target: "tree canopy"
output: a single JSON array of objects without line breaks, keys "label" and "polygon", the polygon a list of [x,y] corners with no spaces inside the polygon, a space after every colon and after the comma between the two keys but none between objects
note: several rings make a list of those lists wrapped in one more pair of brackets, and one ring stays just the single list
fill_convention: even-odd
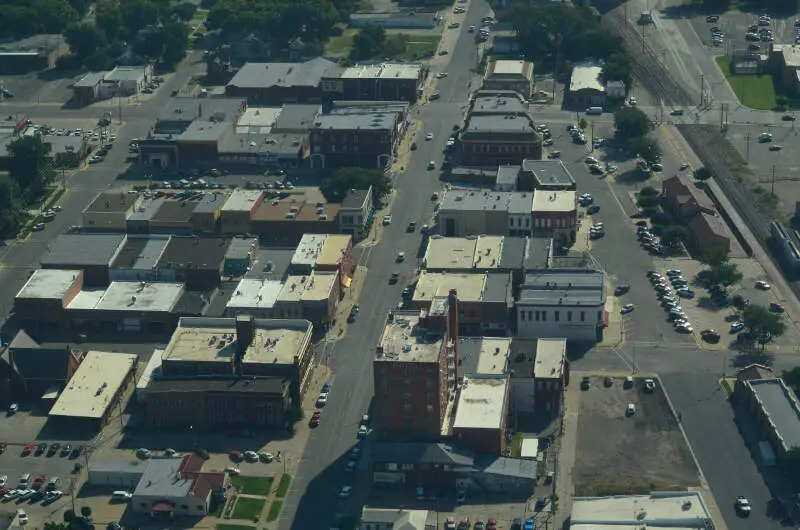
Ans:
[{"label": "tree canopy", "polygon": [[707,271],[706,280],[709,285],[720,285],[727,286],[740,282],[743,276],[735,264],[727,262],[723,262],[710,267]]},{"label": "tree canopy", "polygon": [[661,150],[659,144],[649,136],[640,136],[631,138],[627,141],[628,149],[632,153],[649,163],[654,163],[661,155]]},{"label": "tree canopy", "polygon": [[635,138],[644,136],[652,129],[653,125],[650,119],[643,111],[636,107],[623,107],[615,113],[615,122],[616,132],[619,137],[625,139]]},{"label": "tree canopy", "polygon": [[781,336],[786,331],[786,323],[781,315],[769,311],[769,309],[761,305],[749,304],[742,312],[742,321],[753,339],[761,343],[762,349],[769,339]]},{"label": "tree canopy", "polygon": [[374,169],[356,168],[343,168],[336,171],[328,178],[324,180],[320,188],[321,191],[327,200],[334,203],[341,202],[351,189],[365,190],[372,186],[373,192],[373,197],[376,202],[391,191],[392,187],[391,180],[382,170]]},{"label": "tree canopy", "polygon": [[373,56],[382,48],[386,41],[386,33],[383,27],[376,24],[367,24],[353,39],[353,46],[351,59],[356,60],[366,59]]},{"label": "tree canopy", "polygon": [[50,153],[51,148],[49,144],[44,143],[40,135],[24,136],[12,142],[8,146],[10,158],[9,172],[11,179],[22,193],[25,200],[29,201],[40,197],[45,187],[52,180],[54,173],[51,168]]},{"label": "tree canopy", "polygon": [[713,267],[728,261],[728,250],[722,247],[712,247],[703,251],[699,257],[699,260],[710,267]]},{"label": "tree canopy", "polygon": [[85,12],[87,5],[85,1],[53,0],[0,0],[0,34],[17,38],[27,37],[36,34],[60,34],[69,26],[77,21],[80,15]]},{"label": "tree canopy", "polygon": [[698,180],[705,181],[712,177],[712,173],[707,167],[701,167],[694,171],[694,178]]}]

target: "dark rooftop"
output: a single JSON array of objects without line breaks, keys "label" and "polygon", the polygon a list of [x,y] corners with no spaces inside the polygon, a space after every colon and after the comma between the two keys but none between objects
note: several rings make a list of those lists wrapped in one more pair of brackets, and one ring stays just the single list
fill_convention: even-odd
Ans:
[{"label": "dark rooftop", "polygon": [[503,269],[522,269],[524,264],[525,251],[528,244],[527,238],[521,237],[510,237],[506,236],[503,240],[499,265]]},{"label": "dark rooftop", "polygon": [[353,209],[358,209],[362,207],[365,201],[370,190],[361,190],[351,189],[348,193],[344,198],[342,202],[342,208]]},{"label": "dark rooftop", "polygon": [[231,122],[246,106],[245,100],[240,98],[209,98],[201,99],[190,97],[177,97],[169,99],[159,116],[157,121],[169,121],[190,122],[200,118],[206,121],[225,122]]},{"label": "dark rooftop", "polygon": [[512,296],[512,283],[510,274],[490,273],[486,275],[486,282],[484,288],[483,300],[486,302],[506,302],[510,300]]},{"label": "dark rooftop", "polygon": [[99,194],[86,208],[84,212],[92,213],[97,212],[117,212],[121,213],[127,211],[135,204],[138,199],[138,194],[130,194],[123,192],[105,192]]},{"label": "dark rooftop", "polygon": [[550,264],[549,258],[553,242],[552,238],[538,237],[527,239],[527,247],[525,250],[525,261],[524,266],[526,270],[549,268]]},{"label": "dark rooftop", "polygon": [[407,442],[378,442],[373,445],[373,461],[378,462],[405,463],[417,463],[440,464],[472,467],[474,458],[470,451],[453,447],[442,443]]},{"label": "dark rooftop", "polygon": [[157,223],[161,222],[174,223],[190,223],[192,214],[195,208],[199,203],[198,201],[178,200],[168,200],[163,202],[161,206],[151,220]]},{"label": "dark rooftop", "polygon": [[48,251],[40,260],[41,266],[58,266],[73,265],[77,266],[100,265],[108,265],[112,260],[125,237],[121,234],[62,234],[50,243]]},{"label": "dark rooftop", "polygon": [[288,386],[290,381],[279,377],[249,378],[235,378],[207,379],[195,377],[184,379],[153,379],[148,387],[148,393],[167,392],[226,392],[283,394]]},{"label": "dark rooftop", "polygon": [[197,267],[203,269],[219,269],[221,265],[230,242],[228,238],[173,237],[158,262],[157,268],[184,268]]}]

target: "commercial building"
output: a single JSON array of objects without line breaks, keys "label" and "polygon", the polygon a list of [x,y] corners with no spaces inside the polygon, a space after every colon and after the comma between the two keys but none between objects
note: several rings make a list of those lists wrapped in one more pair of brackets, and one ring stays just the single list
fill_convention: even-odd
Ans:
[{"label": "commercial building", "polygon": [[463,377],[455,407],[452,431],[453,440],[460,446],[477,451],[499,455],[503,453],[506,441],[506,429],[508,414],[509,388],[508,375],[499,375]]},{"label": "commercial building", "polygon": [[356,269],[356,263],[353,251],[352,237],[348,235],[332,234],[308,234],[303,235],[292,257],[290,264],[290,272],[295,275],[307,275],[315,271],[337,272],[340,276],[341,284],[341,289],[348,287]]},{"label": "commercial building", "polygon": [[181,457],[157,457],[149,460],[130,501],[131,510],[134,515],[147,515],[165,523],[181,517],[188,517],[198,519],[207,515],[215,504],[224,503],[229,483],[229,476],[223,472],[202,472],[202,460],[194,454]]},{"label": "commercial building", "polygon": [[133,282],[154,282],[160,279],[158,268],[158,263],[169,245],[171,237],[166,235],[148,236],[127,235],[119,249],[109,269],[109,281],[114,282],[124,281]]},{"label": "commercial building", "polygon": [[731,245],[731,235],[726,224],[719,216],[703,213],[699,213],[692,218],[688,223],[689,231],[689,243],[692,249],[698,252],[702,252],[712,248],[717,248],[726,252],[730,251]]},{"label": "commercial building", "polygon": [[80,423],[91,429],[101,428],[112,415],[121,415],[124,408],[123,395],[135,373],[138,359],[138,355],[113,352],[90,351],[86,355],[49,412],[47,417],[72,427]]},{"label": "commercial building", "polygon": [[[308,384],[313,353],[312,342],[312,324],[305,320],[261,320],[245,315],[234,318],[185,317],[181,319],[163,355],[162,374],[164,378],[176,378],[206,376],[225,376],[277,378],[289,380],[290,384],[288,408],[298,407]],[[164,416],[176,415],[181,418],[186,410],[158,410]],[[170,419],[174,424],[179,419]]]},{"label": "commercial building", "polygon": [[0,357],[0,368],[4,373],[4,377],[0,378],[0,392],[7,401],[18,400],[23,396],[36,399],[55,394],[66,385],[77,369],[83,356],[83,352],[73,348],[67,343],[42,341],[37,339],[37,335],[22,330],[17,333]]},{"label": "commercial building", "polygon": [[461,374],[466,377],[477,376],[497,376],[506,374],[509,370],[512,337],[470,337],[460,336],[459,341],[459,358],[461,362]]},{"label": "commercial building", "polygon": [[0,48],[0,74],[7,75],[18,75],[40,70],[49,69],[55,67],[57,59],[68,52],[69,48],[63,36],[59,34],[39,34],[16,41],[3,44]]},{"label": "commercial building", "polygon": [[523,60],[496,60],[490,61],[484,76],[482,90],[500,90],[505,91],[509,90],[517,92],[525,99],[529,98],[534,88],[533,81],[533,63]]},{"label": "commercial building", "polygon": [[108,72],[106,71],[99,71],[97,72],[90,72],[86,74],[72,85],[73,95],[73,100],[83,106],[110,96],[104,91],[103,81]]},{"label": "commercial building", "polygon": [[552,414],[559,414],[563,393],[569,381],[569,368],[566,354],[567,340],[563,338],[540,338],[537,342],[535,360],[533,370],[533,375],[535,386],[534,398],[536,411]]},{"label": "commercial building", "polygon": [[283,253],[281,249],[270,249],[264,262],[260,269],[252,269],[259,256],[259,246],[258,239],[245,236],[232,238],[224,256],[222,269],[224,276],[232,277],[243,276],[249,272],[266,276],[279,278],[283,276],[288,265],[284,268],[276,267],[277,258]]},{"label": "commercial building", "polygon": [[744,405],[748,411],[755,419],[761,438],[767,441],[778,459],[784,458],[790,450],[800,446],[800,406],[795,395],[782,379],[766,374],[767,378],[749,377],[741,375],[737,379],[734,395],[737,403]]},{"label": "commercial building", "polygon": [[573,501],[569,527],[572,530],[596,530],[600,528],[656,528],[667,527],[685,529],[707,529],[715,527],[707,506],[700,492],[654,492],[648,495],[623,495],[604,497],[576,497]]},{"label": "commercial building", "polygon": [[264,200],[264,195],[262,191],[257,190],[235,189],[220,210],[220,224],[222,233],[234,234],[249,233],[251,228],[251,220],[254,214]]},{"label": "commercial building", "polygon": [[395,311],[390,313],[380,337],[373,366],[374,384],[375,389],[373,422],[374,428],[380,437],[391,439],[438,440],[449,431],[451,405],[456,393],[456,386],[459,375],[458,334],[458,299],[455,289],[445,296],[437,298],[427,311]]},{"label": "commercial building", "polygon": [[796,44],[772,44],[769,61],[774,71],[779,71],[778,77],[781,81],[783,87],[796,96],[800,94],[800,45]]},{"label": "commercial building", "polygon": [[305,196],[292,195],[283,199],[275,198],[263,201],[252,214],[251,223],[251,231],[265,241],[292,245],[298,243],[305,233],[330,234],[339,232],[338,223],[339,205],[322,202],[309,201]]},{"label": "commercial building", "polygon": [[111,232],[126,232],[127,220],[134,211],[140,201],[139,195],[134,193],[116,192],[100,192],[83,211],[82,216],[83,227],[88,230]]},{"label": "commercial building", "polygon": [[284,287],[284,282],[277,280],[244,278],[239,282],[225,308],[225,316],[232,317],[242,314],[251,315],[257,318],[278,318],[277,299]]},{"label": "commercial building", "polygon": [[225,87],[226,97],[246,98],[250,104],[273,105],[294,102],[303,103],[322,102],[322,93],[320,86],[323,78],[334,78],[343,71],[334,61],[320,57],[301,63],[245,63]]},{"label": "commercial building", "polygon": [[489,167],[510,164],[521,164],[525,158],[542,159],[542,141],[518,93],[510,91],[497,91],[493,92],[479,91],[471,103],[467,121],[460,136],[462,148],[462,162],[467,165]]},{"label": "commercial building", "polygon": [[573,243],[576,239],[578,224],[578,218],[577,192],[573,190],[536,190],[533,199],[533,235],[537,237],[547,237],[555,239],[560,243]]},{"label": "commercial building", "polygon": [[341,167],[359,167],[383,169],[390,165],[397,144],[403,136],[408,125],[409,102],[388,102],[384,103],[364,102],[337,102],[327,113],[318,115],[315,119],[310,135],[310,143],[311,149],[310,162],[312,169],[321,169]]},{"label": "commercial building", "polygon": [[429,512],[424,510],[389,509],[371,508],[366,506],[362,508],[359,530],[429,530],[434,527],[429,525]]},{"label": "commercial building", "polygon": [[602,340],[602,332],[606,322],[605,305],[606,298],[605,275],[603,270],[583,269],[552,269],[531,271],[527,274],[521,287],[517,304],[517,335],[522,338],[539,338],[562,337],[571,342],[582,342],[591,343]]},{"label": "commercial building", "polygon": [[89,142],[84,136],[57,136],[49,135],[43,138],[43,142],[50,147],[49,157],[58,168],[75,168],[85,159],[89,151]]},{"label": "commercial building", "polygon": [[40,261],[41,267],[47,269],[82,270],[84,274],[84,288],[105,287],[109,282],[109,269],[117,254],[125,238],[124,234],[62,234],[48,245],[48,249]]},{"label": "commercial building", "polygon": [[222,207],[227,200],[227,196],[219,192],[205,193],[194,207],[191,214],[191,220],[193,231],[197,233],[213,233],[219,231],[219,222]]},{"label": "commercial building", "polygon": [[415,310],[431,310],[436,304],[438,300],[446,296],[449,291],[456,290],[459,294],[459,330],[464,335],[491,335],[502,336],[507,334],[510,309],[513,302],[512,276],[508,273],[470,273],[462,274],[436,273],[423,271],[419,277],[411,303]]},{"label": "commercial building", "polygon": [[440,202],[438,211],[440,231],[446,237],[464,237],[472,235],[518,236],[531,236],[534,194],[530,192],[496,192],[481,190],[459,190],[455,189],[445,193]]},{"label": "commercial building", "polygon": [[152,82],[153,74],[153,64],[149,64],[141,66],[118,66],[104,76],[102,83],[104,92],[111,96],[130,96],[139,94],[144,89]]},{"label": "commercial building", "polygon": [[327,100],[376,101],[405,101],[414,103],[421,93],[423,85],[427,75],[427,70],[419,63],[383,63],[381,64],[357,65],[347,68],[337,76],[324,78],[321,85],[323,95]]},{"label": "commercial building", "polygon": [[723,220],[718,216],[712,199],[695,185],[688,177],[679,174],[664,180],[662,194],[670,212],[686,225],[689,231],[689,244],[693,250],[700,252],[716,247],[728,251],[731,245],[731,235]]},{"label": "commercial building", "polygon": [[521,283],[524,273],[525,264],[530,245],[529,238],[496,236],[445,237],[435,235],[428,239],[427,248],[422,261],[423,268],[429,272],[460,273],[512,273],[512,283],[515,288]]},{"label": "commercial building", "polygon": [[319,326],[324,326],[335,319],[335,311],[341,296],[341,285],[338,272],[315,271],[310,274],[298,276],[290,275],[286,280],[276,299],[274,307],[275,315],[281,318],[303,318]]},{"label": "commercial building", "polygon": [[221,237],[184,237],[176,236],[170,238],[157,262],[158,276],[159,281],[185,283],[188,290],[210,290],[218,286],[223,275],[224,263],[232,239]]},{"label": "commercial building", "polygon": [[522,161],[519,177],[519,190],[524,191],[542,190],[557,191],[576,190],[577,186],[574,178],[561,160],[542,160],[526,159]]},{"label": "commercial building", "polygon": [[79,293],[83,286],[83,272],[79,270],[39,269],[34,271],[25,284],[17,294],[14,300],[14,309],[23,329],[34,331],[53,331],[66,328],[68,324],[65,310],[70,301]]},{"label": "commercial building", "polygon": [[570,103],[576,107],[605,106],[606,102],[606,88],[602,80],[602,67],[599,63],[592,61],[588,61],[573,66],[567,96]]},{"label": "commercial building", "polygon": [[375,210],[372,186],[365,190],[361,190],[351,189],[345,197],[342,202],[339,214],[339,225],[341,233],[352,235],[355,240],[359,241],[367,235],[369,231]]}]

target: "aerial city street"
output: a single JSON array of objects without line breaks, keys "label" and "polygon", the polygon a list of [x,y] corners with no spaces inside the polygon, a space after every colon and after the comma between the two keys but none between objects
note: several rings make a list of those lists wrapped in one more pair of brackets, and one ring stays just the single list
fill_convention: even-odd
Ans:
[{"label": "aerial city street", "polygon": [[508,530],[666,527],[768,530],[800,525],[800,231],[800,144],[795,109],[800,108],[800,24],[793,6],[765,4],[757,9],[675,0],[545,4],[515,1],[272,0],[58,0],[24,3],[2,0],[0,63],[0,400],[0,518],[13,528],[201,528],[219,530],[437,530]]}]

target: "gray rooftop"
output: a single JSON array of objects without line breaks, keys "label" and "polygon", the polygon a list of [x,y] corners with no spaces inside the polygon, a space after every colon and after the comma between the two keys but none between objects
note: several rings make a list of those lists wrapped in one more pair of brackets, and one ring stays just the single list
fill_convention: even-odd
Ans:
[{"label": "gray rooftop", "polygon": [[540,270],[527,273],[523,284],[520,289],[519,301],[524,304],[543,305],[585,305],[591,307],[605,304],[605,274],[602,270],[584,269],[553,269],[551,270]]},{"label": "gray rooftop", "polygon": [[488,302],[506,302],[512,299],[512,279],[510,274],[492,273],[486,274],[486,281],[484,287],[483,301]]},{"label": "gray rooftop", "polygon": [[134,496],[159,497],[167,500],[186,497],[192,488],[194,480],[184,477],[180,471],[183,461],[183,457],[155,457],[150,460],[134,492]]},{"label": "gray rooftop", "polygon": [[354,114],[326,114],[317,116],[314,122],[314,129],[352,130],[361,129],[382,130],[389,131],[393,130],[397,121],[397,114],[382,112],[380,113]]},{"label": "gray rooftop", "polygon": [[561,160],[542,160],[524,159],[522,163],[522,170],[532,172],[538,184],[545,186],[551,185],[567,187],[575,186],[575,182],[574,178]]},{"label": "gray rooftop", "polygon": [[48,135],[43,138],[45,144],[49,144],[51,147],[51,154],[56,154],[66,152],[76,152],[81,150],[87,142],[82,137],[73,135],[67,136],[62,136]]},{"label": "gray rooftop", "polygon": [[519,458],[498,457],[493,455],[481,454],[476,458],[475,467],[483,473],[509,477],[526,478],[532,481],[535,480],[538,472],[538,462]]},{"label": "gray rooftop", "polygon": [[317,104],[285,104],[282,109],[272,128],[272,132],[295,132],[297,133],[306,132],[312,127],[314,119],[321,111],[321,106]]},{"label": "gray rooftop", "polygon": [[414,443],[398,442],[378,442],[373,445],[373,458],[374,462],[403,463],[417,463],[440,464],[464,467],[472,467],[474,460],[473,454],[469,451],[440,443],[432,443],[418,442]]},{"label": "gray rooftop", "polygon": [[176,97],[171,98],[159,114],[157,121],[173,121],[190,122],[202,117],[206,121],[232,122],[246,106],[246,101],[240,98],[208,98]]},{"label": "gray rooftop", "polygon": [[221,208],[227,198],[224,192],[210,192],[204,193],[203,197],[197,204],[193,210],[193,213],[212,213]]},{"label": "gray rooftop", "polygon": [[230,131],[232,127],[232,123],[228,121],[222,122],[216,122],[201,120],[199,119],[192,122],[179,136],[181,140],[188,141],[218,141],[226,132]]},{"label": "gray rooftop", "polygon": [[768,417],[776,433],[788,450],[795,447],[800,447],[800,413],[796,399],[786,385],[779,379],[766,379],[764,380],[750,380],[749,382],[765,413]]},{"label": "gray rooftop", "polygon": [[366,101],[338,101],[333,103],[329,111],[330,114],[347,114],[345,115],[358,114],[387,113],[402,113],[407,111],[410,106],[409,102],[399,101],[388,101],[384,102]]},{"label": "gray rooftop", "polygon": [[274,129],[268,134],[235,134],[225,139],[219,147],[219,151],[225,153],[259,153],[279,158],[283,157],[295,159],[298,157],[298,152],[302,149],[308,137],[308,133],[275,133]]},{"label": "gray rooftop", "polygon": [[497,187],[511,187],[516,188],[520,169],[520,166],[514,165],[506,165],[502,166],[499,166],[497,171],[496,184]]},{"label": "gray rooftop", "polygon": [[459,177],[470,177],[479,176],[488,179],[494,179],[497,175],[497,168],[469,166],[458,166],[451,169],[451,174],[454,180],[463,180]]},{"label": "gray rooftop", "polygon": [[538,138],[538,136],[535,132],[531,120],[527,116],[523,116],[510,114],[494,114],[490,115],[471,115],[465,133],[470,134],[493,133],[514,133],[528,135]]},{"label": "gray rooftop", "polygon": [[132,66],[128,67],[124,66],[118,66],[107,74],[104,79],[106,82],[133,81],[139,81],[145,77],[145,68],[142,66]]},{"label": "gray rooftop", "polygon": [[365,190],[361,190],[351,189],[348,193],[344,198],[342,202],[342,209],[360,209],[363,205],[366,200],[369,193],[371,193],[371,189]]},{"label": "gray rooftop", "polygon": [[550,265],[550,255],[552,251],[552,247],[553,239],[544,237],[535,237],[527,239],[525,251],[525,261],[524,266],[526,270],[537,269],[547,269]]},{"label": "gray rooftop", "polygon": [[227,85],[242,88],[296,87],[294,86],[317,87],[322,77],[336,76],[336,72],[340,73],[344,70],[334,62],[324,58],[319,57],[303,63],[246,63],[231,80]]},{"label": "gray rooftop", "polygon": [[507,269],[521,269],[524,264],[526,248],[528,244],[528,238],[520,237],[504,237],[501,251],[500,264],[500,268]]},{"label": "gray rooftop", "polygon": [[510,114],[524,114],[526,110],[519,97],[516,93],[511,93],[514,95],[503,95],[499,96],[491,95],[478,95],[475,99],[471,112],[473,116],[484,114],[499,114],[503,115]]},{"label": "gray rooftop", "polygon": [[473,211],[502,210],[514,214],[531,214],[533,204],[533,192],[503,192],[480,190],[451,190],[445,194],[441,201],[440,210],[445,211],[450,210]]},{"label": "gray rooftop", "polygon": [[60,34],[38,34],[23,39],[0,45],[0,53],[27,53],[44,51],[48,49],[54,49],[59,42],[62,42],[63,38]]},{"label": "gray rooftop", "polygon": [[264,248],[257,251],[255,262],[245,276],[247,278],[265,278],[275,280],[282,280],[287,275],[295,249]]},{"label": "gray rooftop", "polygon": [[84,87],[92,88],[94,87],[104,80],[105,76],[109,73],[106,71],[101,71],[97,72],[90,72],[85,75],[78,81],[73,85],[73,88],[86,88]]},{"label": "gray rooftop", "polygon": [[44,266],[71,265],[83,266],[96,265],[109,265],[126,236],[119,234],[62,234],[50,243],[48,252],[42,257],[40,263]]}]

